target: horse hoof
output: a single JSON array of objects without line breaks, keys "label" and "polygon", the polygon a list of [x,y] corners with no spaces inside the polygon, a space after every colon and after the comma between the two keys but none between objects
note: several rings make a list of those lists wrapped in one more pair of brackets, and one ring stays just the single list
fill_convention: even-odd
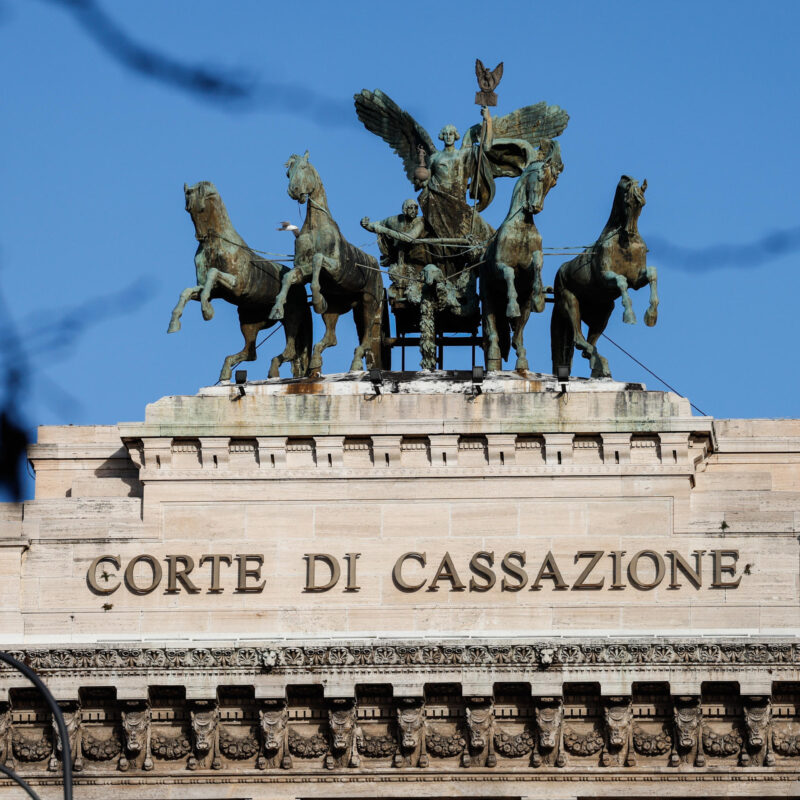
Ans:
[{"label": "horse hoof", "polygon": [[278,321],[282,319],[284,314],[284,310],[282,305],[275,305],[271,311],[269,315],[269,319],[273,321]]},{"label": "horse hoof", "polygon": [[521,372],[528,371],[529,367],[528,363],[527,358],[518,358],[515,367],[515,371]]},{"label": "horse hoof", "polygon": [[506,316],[510,319],[515,319],[521,316],[519,305],[516,303],[507,305]]},{"label": "horse hoof", "polygon": [[657,310],[648,310],[645,314],[644,321],[647,327],[652,327],[656,324],[657,320]]},{"label": "horse hoof", "polygon": [[167,334],[177,332],[181,330],[181,325],[180,321],[176,320],[175,321],[171,321],[168,327]]},{"label": "horse hoof", "polygon": [[213,307],[209,304],[202,307],[202,315],[204,320],[208,321],[212,319],[214,315]]},{"label": "horse hoof", "polygon": [[626,324],[635,324],[636,320],[635,313],[631,310],[626,310],[623,315],[623,322]]},{"label": "horse hoof", "polygon": [[327,309],[327,304],[323,299],[318,302],[313,303],[313,308],[316,313],[320,315],[326,313]]},{"label": "horse hoof", "polygon": [[533,296],[531,305],[532,309],[535,313],[541,313],[544,311],[546,303],[544,294],[537,294]]}]

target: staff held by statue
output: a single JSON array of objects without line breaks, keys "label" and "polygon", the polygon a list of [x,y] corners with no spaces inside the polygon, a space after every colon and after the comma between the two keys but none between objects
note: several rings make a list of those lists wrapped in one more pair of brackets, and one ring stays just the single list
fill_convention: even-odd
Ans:
[{"label": "staff held by statue", "polygon": [[501,80],[503,73],[503,62],[499,63],[493,70],[486,69],[480,59],[476,59],[476,74],[480,90],[475,94],[475,103],[481,107],[483,117],[476,161],[475,173],[470,186],[469,195],[475,202],[473,206],[473,220],[478,197],[478,191],[483,153],[486,139],[487,129],[488,106],[497,106],[497,96],[494,90]]}]

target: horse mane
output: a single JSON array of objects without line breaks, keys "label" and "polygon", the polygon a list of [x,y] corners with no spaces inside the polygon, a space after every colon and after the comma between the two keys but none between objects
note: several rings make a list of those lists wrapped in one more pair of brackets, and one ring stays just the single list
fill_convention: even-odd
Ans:
[{"label": "horse mane", "polygon": [[608,233],[625,227],[627,221],[625,199],[626,193],[633,179],[630,176],[622,175],[616,189],[609,218],[601,234],[601,238]]}]

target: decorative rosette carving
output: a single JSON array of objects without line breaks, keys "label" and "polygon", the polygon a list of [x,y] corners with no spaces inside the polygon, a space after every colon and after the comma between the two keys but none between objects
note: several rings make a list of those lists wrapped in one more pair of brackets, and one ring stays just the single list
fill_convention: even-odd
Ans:
[{"label": "decorative rosette carving", "polygon": [[735,755],[740,752],[743,742],[741,735],[735,730],[725,734],[719,734],[709,728],[704,727],[702,734],[702,741],[704,752],[708,755],[715,757],[721,757]]},{"label": "decorative rosette carving", "polygon": [[659,732],[653,734],[647,733],[636,725],[633,730],[633,743],[635,751],[641,755],[650,756],[661,755],[669,752],[672,748],[672,738],[670,732],[665,728]]},{"label": "decorative rosette carving", "polygon": [[305,737],[296,733],[290,729],[288,736],[288,743],[289,749],[292,754],[301,758],[313,758],[323,756],[328,750],[328,743],[327,739],[323,734],[317,733],[309,737]]},{"label": "decorative rosette carving", "polygon": [[255,757],[259,751],[258,729],[252,726],[242,735],[235,736],[226,728],[220,725],[219,730],[219,743],[220,751],[228,758],[234,760],[245,760]]},{"label": "decorative rosette carving", "polygon": [[579,734],[573,730],[569,729],[565,729],[564,734],[564,745],[567,750],[574,755],[589,756],[598,752],[604,747],[604,741],[602,736],[598,731],[594,730],[586,734]]},{"label": "decorative rosette carving", "polygon": [[426,737],[426,747],[428,752],[433,756],[440,758],[450,757],[460,755],[464,750],[467,744],[466,739],[459,733],[447,736],[440,733],[434,730],[429,730]]},{"label": "decorative rosette carving", "polygon": [[25,762],[35,762],[43,760],[51,755],[53,747],[48,731],[43,731],[38,739],[32,740],[28,738],[18,731],[14,731],[12,735],[12,747],[14,755],[18,760]]},{"label": "decorative rosette carving", "polygon": [[513,758],[518,758],[529,754],[534,749],[534,738],[527,729],[513,736],[509,734],[500,732],[496,732],[494,736],[494,744],[496,751],[504,757]]},{"label": "decorative rosette carving", "polygon": [[394,738],[390,736],[372,736],[367,734],[363,734],[357,741],[358,752],[361,754],[371,758],[377,758],[390,757],[394,755],[397,749],[397,744]]},{"label": "decorative rosette carving", "polygon": [[121,751],[121,742],[116,732],[106,738],[99,738],[94,736],[85,728],[82,729],[82,754],[87,758],[94,761],[105,761],[110,760],[118,756]]},{"label": "decorative rosette carving", "polygon": [[793,733],[791,729],[781,729],[775,726],[772,732],[772,742],[774,750],[781,755],[786,756],[796,756],[800,755],[800,733]]},{"label": "decorative rosette carving", "polygon": [[175,735],[171,736],[162,731],[158,731],[154,730],[151,739],[151,751],[153,755],[163,760],[176,760],[188,755],[191,750],[191,743],[189,738],[185,733],[181,732]]}]

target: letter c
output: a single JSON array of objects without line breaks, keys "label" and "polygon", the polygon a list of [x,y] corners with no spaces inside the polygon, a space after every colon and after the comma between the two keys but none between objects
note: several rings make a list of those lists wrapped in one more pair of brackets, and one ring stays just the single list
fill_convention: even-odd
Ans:
[{"label": "letter c", "polygon": [[412,552],[407,552],[400,556],[395,563],[392,573],[394,583],[401,590],[407,592],[412,592],[420,589],[426,584],[426,579],[415,585],[409,584],[402,578],[402,568],[405,561],[409,559],[417,560],[424,568],[426,565],[426,553]]},{"label": "letter c", "polygon": [[104,562],[108,562],[114,565],[117,570],[121,569],[121,561],[119,557],[110,555],[103,555],[93,560],[87,572],[87,582],[91,590],[98,594],[105,595],[109,595],[116,591],[120,585],[120,580],[112,587],[107,586],[101,587],[97,582],[97,569],[100,564]]}]

